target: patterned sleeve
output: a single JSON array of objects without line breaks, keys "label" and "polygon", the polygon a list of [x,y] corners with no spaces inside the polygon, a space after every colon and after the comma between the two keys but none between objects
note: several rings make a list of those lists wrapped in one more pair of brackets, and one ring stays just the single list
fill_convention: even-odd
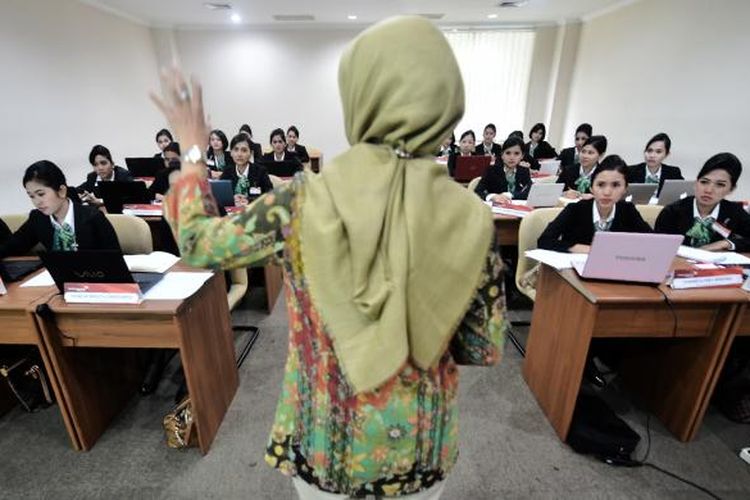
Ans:
[{"label": "patterned sleeve", "polygon": [[466,365],[489,365],[497,363],[500,359],[507,326],[503,278],[503,265],[499,253],[494,247],[488,252],[480,284],[469,308],[451,341],[450,351],[456,363]]},{"label": "patterned sleeve", "polygon": [[185,175],[170,190],[164,202],[164,214],[171,227],[183,260],[191,266],[226,269],[251,266],[262,266],[280,258],[285,238],[289,232],[293,202],[303,182],[302,175],[260,197],[241,211],[222,217],[218,216],[218,210],[207,180],[197,175]]}]

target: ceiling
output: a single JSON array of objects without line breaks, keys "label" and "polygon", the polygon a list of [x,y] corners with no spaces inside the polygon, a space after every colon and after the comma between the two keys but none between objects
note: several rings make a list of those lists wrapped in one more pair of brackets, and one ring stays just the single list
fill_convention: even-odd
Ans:
[{"label": "ceiling", "polygon": [[[510,25],[532,25],[549,24],[579,19],[634,1],[632,0],[529,0],[523,7],[499,8],[500,0],[319,0],[312,1],[294,0],[212,0],[216,3],[229,3],[232,7],[232,11],[210,11],[204,5],[207,0],[79,0],[85,3],[109,12],[117,14],[146,25],[158,27],[197,28],[214,28],[231,25],[230,16],[234,12],[242,17],[240,25],[259,27],[306,27],[311,28],[359,26],[373,23],[381,19],[398,14],[444,14],[436,23],[447,26],[477,26],[486,27]],[[311,15],[315,17],[315,21],[275,21],[274,15]],[[357,15],[356,21],[348,19],[349,15]],[[491,19],[487,15],[498,15]]]}]

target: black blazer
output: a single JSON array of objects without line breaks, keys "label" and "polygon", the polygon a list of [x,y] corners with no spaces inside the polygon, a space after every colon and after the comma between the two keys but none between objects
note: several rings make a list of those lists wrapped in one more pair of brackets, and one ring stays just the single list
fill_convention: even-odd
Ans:
[{"label": "black blazer", "polygon": [[[658,195],[662,188],[665,180],[669,179],[680,180],[684,180],[679,167],[662,164],[660,177],[657,195]],[[636,165],[628,166],[627,182],[631,184],[636,183],[645,183],[646,175],[645,171],[647,167],[645,162]]]},{"label": "black blazer", "polygon": [[[259,161],[262,163],[272,163],[276,161],[274,154],[274,152],[270,152],[261,156]],[[295,161],[300,162],[300,159],[297,153],[285,150],[285,154],[284,161]]]},{"label": "black blazer", "polygon": [[[580,164],[572,164],[574,165],[569,165],[563,168],[556,182],[557,183],[563,183],[565,186],[563,191],[572,190],[577,190],[576,182],[580,176]],[[592,177],[598,166],[598,164],[591,173]]]},{"label": "black blazer", "polygon": [[291,153],[296,155],[298,159],[301,163],[305,163],[310,161],[310,158],[305,146],[298,144],[295,147],[295,151],[287,151],[287,153]]},{"label": "black blazer", "polygon": [[532,155],[531,150],[531,141],[527,142],[525,146],[525,152],[531,157],[535,159],[552,159],[557,158],[557,154],[555,150],[548,142],[543,140],[537,146]]},{"label": "black blazer", "polygon": [[[737,252],[750,252],[750,216],[739,203],[726,200],[722,200],[720,204],[718,222],[731,231],[729,239],[735,246]],[[690,196],[670,204],[661,211],[655,223],[655,231],[659,233],[676,234],[685,234],[694,224],[693,208],[694,196]],[[710,243],[725,239],[712,230]],[[689,238],[685,237],[684,244],[689,246]]]},{"label": "black blazer", "polygon": [[569,147],[571,148],[566,148],[561,151],[557,158],[561,161],[561,168],[569,165],[579,164],[575,160],[575,147]]},{"label": "black blazer", "polygon": [[179,167],[171,167],[162,169],[157,172],[154,180],[148,189],[148,193],[151,200],[154,200],[156,194],[164,195],[169,189],[169,175],[173,172],[179,170]]},{"label": "black blazer", "polygon": [[[235,164],[233,160],[229,151],[225,149],[224,154],[224,158],[225,164],[224,169],[235,169]],[[212,165],[207,165],[210,171],[219,171],[220,169],[216,166],[215,161],[215,157],[212,149],[209,149],[205,158],[215,163]]]},{"label": "black blazer", "polygon": [[[262,193],[270,192],[273,188],[272,183],[265,167],[262,165],[255,163],[251,163],[248,167],[248,173],[249,187],[260,187]],[[235,166],[231,169],[225,169],[221,176],[221,180],[231,180],[233,190],[235,189],[238,181],[238,178]],[[248,193],[243,193],[250,199],[258,198],[255,194],[251,196],[248,189]]]},{"label": "black blazer", "polygon": [[[502,152],[501,145],[493,142],[491,150],[493,155],[497,158],[499,158]],[[474,153],[478,155],[485,155],[484,145],[481,141],[475,148]]]},{"label": "black blazer", "polygon": [[1,245],[5,244],[7,240],[11,237],[12,233],[6,223],[1,219],[0,220],[0,245]]},{"label": "black blazer", "polygon": [[[77,204],[71,204],[74,214],[76,241],[80,250],[121,250],[114,228],[101,211],[93,207]],[[27,220],[10,238],[7,242],[0,247],[0,257],[27,255],[31,249],[40,242],[47,251],[52,250],[54,230],[50,217],[35,209],[31,211]]]},{"label": "black blazer", "polygon": [[[449,175],[452,177],[454,176],[456,165],[456,159],[460,154],[459,150],[456,149],[453,153],[449,154],[447,167],[448,166]],[[476,150],[470,156],[481,156],[485,153],[477,153]]]},{"label": "black blazer", "polygon": [[[477,185],[475,191],[479,197],[484,201],[489,194],[500,194],[508,191],[508,184],[504,169],[503,167],[496,164],[490,166]],[[511,193],[514,199],[526,199],[532,183],[529,169],[522,167],[516,167],[516,185],[514,191]]]},{"label": "black blazer", "polygon": [[[95,196],[100,197],[98,186],[96,186],[96,182],[97,176],[96,172],[92,172],[87,175],[86,181],[77,187],[78,192],[83,193],[84,190],[94,194]],[[114,166],[114,181],[121,182],[132,182],[134,180],[131,174],[127,169],[118,166]]]},{"label": "black blazer", "polygon": [[[593,221],[593,209],[594,199],[568,204],[563,210],[547,227],[537,240],[538,248],[563,252],[568,252],[569,248],[577,244],[591,245],[595,232]],[[643,219],[634,205],[628,202],[621,201],[616,204],[615,215],[610,231],[617,232],[651,233],[652,229]]]},{"label": "black blazer", "polygon": [[540,165],[538,160],[531,156],[526,152],[524,152],[524,157],[523,155],[522,161],[529,163],[529,168],[533,170],[538,170],[540,169]]}]

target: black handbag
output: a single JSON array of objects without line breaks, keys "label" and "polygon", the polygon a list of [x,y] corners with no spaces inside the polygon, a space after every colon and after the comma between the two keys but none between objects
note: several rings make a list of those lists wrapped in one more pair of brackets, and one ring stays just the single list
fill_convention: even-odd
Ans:
[{"label": "black handbag", "polygon": [[623,420],[598,396],[590,394],[579,394],[567,439],[567,443],[578,453],[591,455],[611,465],[623,465],[630,466],[638,464],[630,457],[640,440],[640,436]]},{"label": "black handbag", "polygon": [[0,364],[0,376],[26,412],[33,412],[39,409],[48,407],[55,402],[54,394],[50,386],[48,378],[38,353],[31,352],[16,358],[12,361]]}]

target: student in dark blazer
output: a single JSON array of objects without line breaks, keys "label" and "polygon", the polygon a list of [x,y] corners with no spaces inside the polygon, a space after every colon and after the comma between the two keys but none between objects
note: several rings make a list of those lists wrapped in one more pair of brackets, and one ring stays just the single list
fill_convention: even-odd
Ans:
[{"label": "student in dark blazer", "polygon": [[155,139],[160,152],[155,154],[154,153],[154,157],[159,157],[163,158],[163,152],[167,145],[174,141],[173,137],[170,131],[166,129],[162,129],[157,132]]},{"label": "student in dark blazer", "polygon": [[247,134],[250,140],[251,148],[253,155],[251,162],[260,162],[263,155],[262,148],[260,144],[253,141],[253,134],[251,128],[248,124],[244,124],[239,128],[239,133]]},{"label": "student in dark blazer", "polygon": [[[270,163],[284,161],[295,161],[299,164],[299,159],[296,153],[287,151],[286,135],[281,127],[272,131],[270,135],[270,143],[272,151],[262,156],[261,161],[263,163]],[[301,171],[302,167],[300,163],[299,167]]]},{"label": "student in dark blazer", "polygon": [[225,134],[220,130],[216,129],[211,131],[209,138],[209,147],[206,154],[206,164],[208,167],[211,178],[216,179],[220,178],[222,173],[226,169],[232,169],[234,165],[229,149],[229,142]]},{"label": "student in dark blazer", "polygon": [[455,133],[452,133],[451,135],[445,138],[438,151],[436,154],[437,157],[447,157],[458,152],[458,148],[456,144]]},{"label": "student in dark blazer", "polygon": [[529,133],[530,141],[525,146],[525,152],[532,158],[536,160],[553,159],[557,157],[557,154],[554,148],[545,140],[546,134],[546,126],[542,123],[536,123],[531,129]]},{"label": "student in dark blazer", "polygon": [[502,151],[501,145],[494,142],[496,135],[496,126],[492,123],[490,123],[485,126],[483,133],[483,142],[475,146],[475,153],[478,155],[482,155],[491,156],[495,158],[499,157]]},{"label": "student in dark blazer", "polygon": [[[519,165],[526,168],[530,168],[532,170],[539,170],[540,166],[539,162],[534,158],[524,149],[524,154],[522,159]],[[524,138],[523,132],[519,130],[515,130],[508,135],[507,139],[518,138],[523,144]]]},{"label": "student in dark blazer", "polygon": [[482,153],[477,153],[475,146],[475,135],[473,130],[467,130],[461,134],[458,146],[457,151],[449,155],[448,160],[448,170],[451,177],[455,177],[455,172],[457,160],[457,157],[462,156],[476,156],[484,154]]},{"label": "student in dark blazer", "polygon": [[134,180],[130,172],[124,168],[114,165],[110,151],[105,147],[101,145],[95,145],[92,149],[89,155],[89,161],[93,168],[93,172],[89,173],[85,182],[77,187],[81,201],[82,201],[94,206],[102,206],[104,202],[99,191],[98,187],[100,183],[113,181],[122,182],[131,182]]},{"label": "student in dark blazer", "polygon": [[272,190],[273,186],[264,166],[250,161],[252,156],[251,149],[251,142],[246,134],[239,134],[231,140],[231,152],[235,166],[231,169],[226,169],[222,172],[221,180],[231,180],[235,196],[235,206],[241,206],[246,205],[261,195]]},{"label": "student in dark blazer", "polygon": [[561,168],[571,165],[575,165],[579,164],[579,154],[585,143],[592,135],[592,126],[586,122],[578,126],[575,133],[575,146],[570,148],[563,149],[558,156],[558,158],[561,162]]},{"label": "student in dark blazer", "polygon": [[645,222],[636,208],[632,203],[622,201],[627,189],[627,168],[625,163],[618,155],[612,155],[605,158],[592,176],[592,197],[566,206],[563,210],[547,227],[538,239],[538,248],[563,252],[586,253],[590,250],[590,246],[596,231],[629,232],[648,233],[652,232],[651,227]]},{"label": "student in dark blazer", "polygon": [[743,168],[738,158],[730,153],[719,153],[708,160],[698,174],[695,186],[695,195],[679,200],[663,209],[656,220],[655,227],[656,232],[663,233],[684,235],[684,244],[710,251],[731,251],[746,252],[750,251],[750,216],[739,203],[730,201],[725,199],[736,187]]},{"label": "student in dark blazer", "polygon": [[54,163],[44,160],[35,163],[28,167],[23,178],[23,184],[35,207],[23,225],[0,246],[0,257],[26,255],[39,243],[48,251],[107,250],[121,250],[114,229],[103,213],[93,207],[73,203],[68,196],[65,176]]},{"label": "student in dark blazer", "polygon": [[153,182],[149,187],[148,191],[150,200],[162,201],[170,186],[170,178],[175,172],[179,172],[181,164],[181,151],[180,144],[176,142],[172,142],[164,149],[164,168],[157,172],[156,176]]},{"label": "student in dark blazer", "polygon": [[556,182],[564,184],[564,196],[571,199],[580,198],[587,199],[591,197],[590,187],[592,182],[593,175],[597,169],[600,160],[606,152],[607,144],[607,140],[605,136],[591,136],[584,144],[580,153],[580,163],[563,167],[559,176]]},{"label": "student in dark blazer", "polygon": [[12,233],[6,223],[1,219],[0,220],[0,246],[7,242],[10,237]]},{"label": "student in dark blazer", "polygon": [[299,131],[296,126],[292,125],[286,131],[287,145],[286,150],[296,155],[298,159],[301,163],[306,163],[310,161],[310,158],[306,148],[302,145],[298,143],[299,137]]},{"label": "student in dark blazer", "polygon": [[671,140],[667,134],[663,133],[659,133],[649,140],[644,151],[644,156],[645,162],[628,167],[628,183],[649,183],[658,184],[657,197],[663,186],[665,180],[671,179],[678,180],[683,180],[683,176],[679,167],[671,166],[664,164],[663,162],[669,154],[671,149]]},{"label": "student in dark blazer", "polygon": [[501,153],[494,165],[490,166],[478,184],[475,190],[478,196],[484,200],[499,203],[507,202],[511,199],[526,199],[532,183],[529,168],[519,165],[523,157],[523,141],[514,137],[507,140],[503,143]]}]

